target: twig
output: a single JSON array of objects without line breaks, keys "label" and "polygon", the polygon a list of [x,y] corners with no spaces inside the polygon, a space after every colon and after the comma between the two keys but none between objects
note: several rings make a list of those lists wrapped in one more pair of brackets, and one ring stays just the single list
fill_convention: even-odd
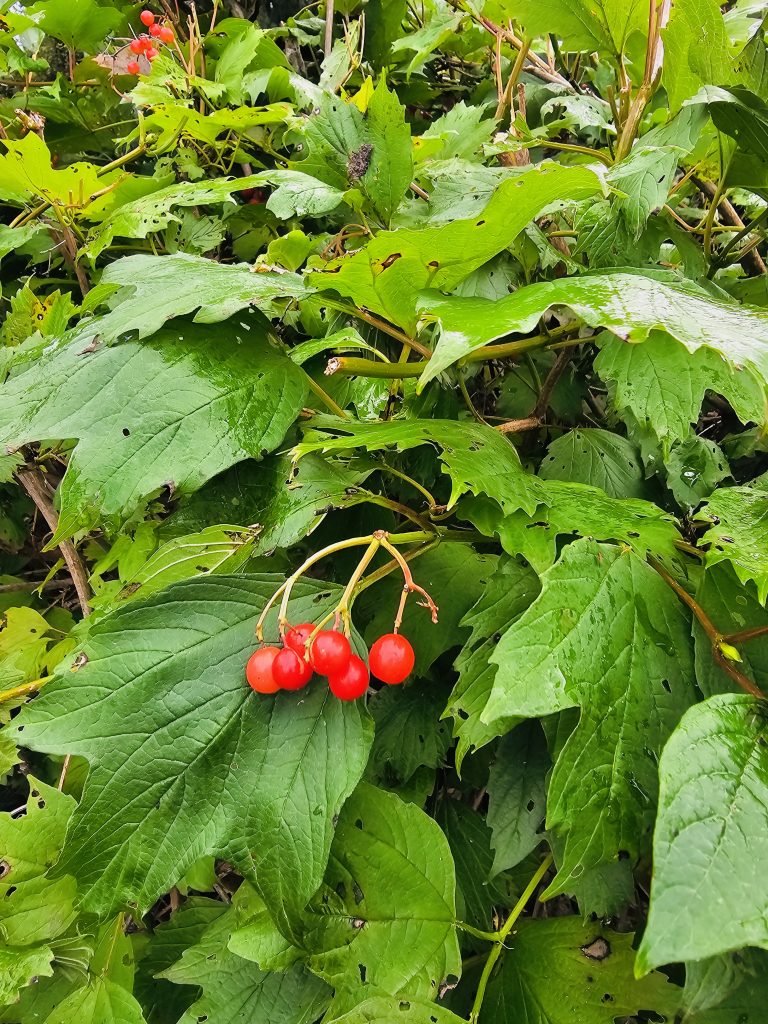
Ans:
[{"label": "twig", "polygon": [[324,55],[327,59],[332,51],[333,41],[333,24],[335,0],[326,0],[325,26],[324,47]]},{"label": "twig", "polygon": [[716,663],[743,689],[750,694],[760,699],[764,699],[764,695],[756,683],[738,669],[723,653],[723,645],[730,645],[729,637],[721,633],[698,602],[675,580],[653,556],[648,556],[648,562],[690,610],[698,621],[710,641],[713,657]]},{"label": "twig", "polygon": [[[702,192],[714,203],[717,197],[717,209],[722,220],[726,223],[740,229],[745,227],[744,223],[739,215],[727,197],[718,194],[720,189],[712,183],[693,175],[692,179],[697,188]],[[758,253],[751,252],[744,255],[742,264],[748,273],[759,274],[766,274],[766,265]]]},{"label": "twig", "polygon": [[573,349],[568,348],[561,350],[556,358],[542,386],[540,393],[533,410],[532,415],[541,419],[547,410],[554,389],[568,365],[573,355]]},{"label": "twig", "polygon": [[749,641],[768,634],[768,624],[762,626],[754,627],[730,634],[723,635],[723,640],[730,644],[735,644]]},{"label": "twig", "polygon": [[[46,481],[39,470],[27,466],[16,473],[18,481],[37,507],[54,535],[58,528],[58,516],[51,502]],[[77,594],[79,603],[84,616],[90,615],[90,591],[86,569],[76,549],[70,541],[62,540],[59,545],[62,556],[70,572]]]}]

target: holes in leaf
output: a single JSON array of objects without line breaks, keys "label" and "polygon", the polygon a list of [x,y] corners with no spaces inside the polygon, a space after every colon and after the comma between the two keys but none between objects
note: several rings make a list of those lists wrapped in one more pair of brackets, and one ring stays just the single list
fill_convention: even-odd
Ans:
[{"label": "holes in leaf", "polygon": [[130,432],[129,428],[125,427],[122,428],[122,433],[124,437],[128,437],[130,436]]},{"label": "holes in leaf", "polygon": [[7,890],[5,894],[6,898],[11,896],[16,892],[17,888],[16,886],[10,886]]},{"label": "holes in leaf", "polygon": [[666,679],[662,679],[661,683],[666,692],[671,693],[671,686],[668,680]]},{"label": "holes in leaf", "polygon": [[526,808],[528,812],[532,812],[534,810],[535,806],[535,801],[533,800],[529,800],[526,806]]},{"label": "holes in leaf", "polygon": [[365,984],[367,972],[367,967],[363,964],[358,964],[358,969],[362,985]]}]

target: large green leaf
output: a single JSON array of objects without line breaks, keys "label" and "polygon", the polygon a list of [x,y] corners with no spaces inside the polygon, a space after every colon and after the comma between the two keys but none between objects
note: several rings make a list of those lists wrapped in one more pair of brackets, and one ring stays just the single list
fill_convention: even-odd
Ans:
[{"label": "large green leaf", "polygon": [[422,296],[418,304],[423,318],[438,321],[441,330],[435,351],[419,382],[423,385],[474,350],[512,332],[524,333],[534,330],[541,316],[552,306],[566,306],[591,327],[605,327],[625,342],[645,342],[653,330],[664,329],[692,353],[703,347],[715,350],[738,371],[756,373],[764,383],[768,382],[768,312],[710,296],[692,286],[663,275],[650,276],[638,273],[614,272],[540,282],[521,288],[511,295],[495,302],[479,298],[445,297],[432,292]]},{"label": "large green leaf", "polygon": [[556,917],[549,920],[524,920],[516,927],[512,947],[505,955],[501,972],[490,985],[480,1018],[481,1024],[494,1024],[501,1021],[530,1024],[613,1024],[616,1019],[631,1017],[643,1010],[662,1015],[663,1020],[671,1019],[679,1005],[680,993],[662,974],[656,973],[638,982],[633,975],[632,934],[614,932],[599,924],[584,924],[580,918]]},{"label": "large green leaf", "polygon": [[38,14],[37,24],[42,31],[60,40],[73,50],[83,50],[89,53],[97,52],[99,45],[122,21],[121,10],[108,6],[101,6],[94,0],[46,0],[44,2],[27,9],[30,14]]},{"label": "large green leaf", "polygon": [[[481,716],[490,695],[498,667],[489,660],[499,635],[516,621],[538,595],[540,590],[539,578],[532,569],[512,559],[503,558],[493,576],[488,580],[483,593],[477,602],[462,619],[461,625],[471,629],[471,634],[455,663],[459,679],[450,697],[445,714],[454,717],[454,735],[457,739],[456,762],[457,770],[461,771],[463,761],[466,754],[487,744],[498,735],[500,724],[486,725]],[[512,717],[503,723],[504,728],[509,728],[518,720]]]},{"label": "large green leaf", "polygon": [[680,535],[674,518],[654,504],[638,499],[616,500],[598,489],[581,484],[550,480],[544,484],[546,498],[542,504],[531,513],[519,510],[503,515],[496,506],[484,499],[463,503],[462,511],[484,534],[497,535],[508,554],[522,554],[539,573],[552,564],[557,556],[558,538],[563,535],[577,535],[603,541],[620,541],[644,556],[649,551],[667,560],[674,560]]},{"label": "large green leaf", "polygon": [[317,416],[310,422],[310,430],[295,450],[298,459],[310,452],[341,453],[361,448],[371,451],[393,448],[402,452],[428,443],[441,449],[440,461],[452,482],[452,490],[448,505],[452,507],[463,493],[484,494],[493,498],[506,513],[520,508],[532,513],[539,502],[545,501],[545,488],[541,481],[525,472],[515,448],[499,433],[491,428],[473,421],[431,420],[395,420],[387,422],[351,422],[327,416]]},{"label": "large green leaf", "polygon": [[760,602],[765,604],[768,599],[768,491],[768,475],[754,482],[752,486],[722,488],[712,493],[699,515],[699,519],[712,524],[701,539],[701,543],[710,545],[706,558],[709,565],[729,560],[742,583],[754,581]]},{"label": "large green leaf", "polygon": [[643,466],[638,448],[630,439],[610,431],[596,428],[580,428],[563,434],[551,443],[539,469],[539,475],[545,480],[558,480],[586,484],[600,489],[610,497],[620,499],[645,497],[647,489],[644,480]]},{"label": "large green leaf", "polygon": [[[102,913],[128,903],[143,911],[203,854],[216,853],[233,861],[249,877],[256,875],[265,902],[283,919],[302,908],[321,881],[333,832],[333,819],[364,770],[372,737],[371,721],[359,704],[338,702],[320,681],[300,693],[283,693],[274,698],[255,695],[244,681],[244,665],[255,645],[254,620],[281,579],[272,576],[206,577],[174,585],[146,602],[127,605],[93,625],[76,664],[84,663],[75,673],[65,666],[36,702],[24,710],[16,730],[26,747],[51,752],[80,754],[88,759],[92,769],[56,872],[76,876],[85,908]],[[290,613],[300,622],[318,618],[333,598],[332,587],[308,583],[300,587]],[[267,628],[268,639],[276,633],[273,618]]]},{"label": "large green leaf", "polygon": [[692,102],[706,103],[713,120],[720,130],[733,138],[741,149],[751,153],[764,162],[768,157],[768,104],[764,99],[747,89],[735,88],[728,90],[707,84],[696,96]]},{"label": "large green leaf", "polygon": [[21,989],[32,982],[36,978],[52,975],[53,951],[47,946],[37,946],[15,947],[0,944],[0,1004],[7,1004],[16,1002]]},{"label": "large green leaf", "polygon": [[14,447],[45,438],[79,439],[60,490],[62,513],[57,537],[106,521],[117,522],[133,513],[153,493],[166,486],[175,493],[188,493],[229,465],[276,448],[303,405],[307,391],[303,372],[269,344],[262,332],[253,329],[249,335],[233,324],[218,329],[184,324],[183,341],[170,329],[145,342],[126,342],[113,346],[97,344],[85,351],[78,337],[64,345],[55,345],[30,368],[0,386],[0,444]]},{"label": "large green leaf", "polygon": [[420,1000],[376,996],[366,999],[353,1009],[341,1016],[336,1016],[328,1020],[327,1024],[394,1024],[424,1024],[429,1021],[433,1024],[462,1024],[463,1019],[446,1009]]},{"label": "large green leaf", "polygon": [[101,301],[110,309],[106,314],[82,320],[72,333],[75,344],[93,344],[96,340],[109,343],[134,333],[140,338],[148,337],[160,329],[169,319],[195,312],[195,322],[209,324],[224,320],[244,309],[253,307],[268,315],[280,316],[285,304],[277,300],[304,297],[308,290],[297,275],[286,272],[279,273],[252,268],[246,264],[223,264],[201,257],[178,252],[167,256],[133,255],[112,263],[102,274],[99,285],[89,296],[89,309],[95,309]]},{"label": "large green leaf", "polygon": [[668,22],[662,31],[664,54],[662,81],[668,97],[670,107],[674,112],[705,83],[726,84],[732,79],[733,67],[729,54],[730,45],[718,0],[676,0],[671,8]]},{"label": "large green leaf", "polygon": [[549,785],[547,825],[566,840],[558,874],[548,891],[552,894],[567,891],[586,869],[614,861],[620,855],[635,858],[646,852],[655,812],[658,755],[694,695],[690,625],[682,605],[664,581],[633,553],[583,540],[567,546],[559,560],[544,576],[541,596],[503,636],[490,659],[499,666],[482,720],[489,724],[515,716],[534,717],[580,706],[579,722],[558,755]]},{"label": "large green leaf", "polygon": [[727,398],[742,422],[766,423],[765,389],[753,375],[740,370],[711,348],[701,347],[692,354],[661,332],[653,331],[641,345],[628,345],[607,333],[597,340],[600,350],[594,364],[596,371],[610,387],[611,403],[621,415],[631,414],[631,421],[651,430],[667,449],[674,440],[687,438],[698,419],[706,391],[711,390]]},{"label": "large green leaf", "polygon": [[410,131],[405,119],[405,112],[395,92],[389,92],[383,76],[372,93],[365,116],[354,104],[333,96],[325,96],[317,113],[309,119],[304,133],[309,152],[306,158],[296,165],[297,169],[340,190],[357,187],[367,196],[380,220],[387,225],[409,186],[413,172]]},{"label": "large green leaf", "polygon": [[461,971],[459,949],[455,931],[454,868],[448,844],[438,825],[418,808],[367,784],[361,784],[345,805],[337,824],[324,887],[310,904],[302,943],[310,952],[310,967],[338,990],[354,992],[362,984],[396,996],[400,994],[434,999],[441,984],[451,975],[458,977]]},{"label": "large green leaf", "polygon": [[427,288],[450,290],[472,272],[508,246],[531,220],[545,207],[558,200],[573,202],[591,197],[601,191],[600,180],[594,172],[586,168],[544,164],[503,180],[481,212],[469,219],[456,220],[438,227],[379,232],[368,245],[353,254],[340,257],[310,276],[311,283],[320,288],[331,289],[384,316],[409,331],[415,330],[417,320],[416,305],[418,293]]},{"label": "large green leaf", "polygon": [[767,853],[764,823],[768,806],[768,732],[764,707],[748,695],[720,694],[690,709],[671,738],[661,757],[659,814],[654,837],[654,868],[648,924],[638,954],[637,969],[640,974],[671,960],[699,960],[748,945],[768,948],[768,887],[761,872],[755,870]]},{"label": "large green leaf", "polygon": [[68,875],[54,880],[44,877],[47,871],[57,860],[63,844],[68,821],[75,806],[73,798],[29,776],[30,791],[24,816],[18,818],[5,813],[0,816],[0,850],[3,866],[0,882],[0,937],[11,945],[27,945],[53,939],[67,929],[74,919],[73,901],[75,896],[74,880]]},{"label": "large green leaf", "polygon": [[641,0],[598,0],[592,3],[584,0],[502,0],[511,17],[519,18],[528,32],[535,36],[545,36],[550,33],[556,34],[569,50],[602,50],[617,56],[621,55],[630,36],[635,32],[647,31],[648,18],[647,7]]}]

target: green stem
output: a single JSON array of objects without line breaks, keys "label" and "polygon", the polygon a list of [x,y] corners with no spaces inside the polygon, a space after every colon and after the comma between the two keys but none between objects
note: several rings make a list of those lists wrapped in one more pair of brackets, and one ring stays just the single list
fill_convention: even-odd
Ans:
[{"label": "green stem", "polygon": [[339,374],[346,376],[360,376],[368,378],[387,379],[395,380],[419,377],[427,365],[426,361],[411,363],[402,362],[392,363],[375,362],[369,359],[350,357],[332,357],[328,362],[325,372],[328,376]]},{"label": "green stem", "polygon": [[505,941],[551,864],[553,859],[551,852],[546,857],[531,879],[526,888],[510,913],[502,928],[493,937],[495,943],[489,954],[481,975],[469,1020],[470,1024],[477,1024],[489,979],[504,946]]},{"label": "green stem", "polygon": [[[382,461],[380,464],[380,468],[411,486],[424,496],[427,501],[430,508],[438,506],[436,500],[429,490],[409,475],[400,470],[394,468]],[[3,588],[0,588],[1,593]]]},{"label": "green stem", "polygon": [[742,239],[752,232],[768,218],[768,205],[751,223],[740,230],[729,241],[721,253],[714,258],[712,264],[712,269],[715,270],[726,265],[731,252]]},{"label": "green stem", "polygon": [[344,419],[348,418],[346,411],[338,405],[326,391],[308,374],[306,376],[310,390],[336,415]]},{"label": "green stem", "polygon": [[576,144],[564,143],[552,140],[541,140],[534,145],[539,146],[545,149],[553,149],[582,154],[598,160],[606,166],[612,167],[614,162],[608,154],[596,149]]}]

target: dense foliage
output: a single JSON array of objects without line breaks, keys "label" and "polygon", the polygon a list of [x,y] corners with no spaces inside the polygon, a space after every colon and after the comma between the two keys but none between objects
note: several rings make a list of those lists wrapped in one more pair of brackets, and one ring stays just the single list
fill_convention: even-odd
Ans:
[{"label": "dense foliage", "polygon": [[[768,681],[768,59],[760,0],[475,0],[341,0],[299,5],[167,2],[148,13],[124,0],[20,0],[0,14],[0,248],[4,315],[0,337],[0,1020],[13,1024],[452,1024],[468,1019],[483,1024],[760,1024],[768,997],[768,719],[762,696]],[[297,667],[311,626],[348,626],[356,659],[373,649],[371,685],[336,638],[314,653],[332,684]],[[276,651],[244,668],[259,645],[277,645],[286,624],[308,624],[277,685]]]}]

